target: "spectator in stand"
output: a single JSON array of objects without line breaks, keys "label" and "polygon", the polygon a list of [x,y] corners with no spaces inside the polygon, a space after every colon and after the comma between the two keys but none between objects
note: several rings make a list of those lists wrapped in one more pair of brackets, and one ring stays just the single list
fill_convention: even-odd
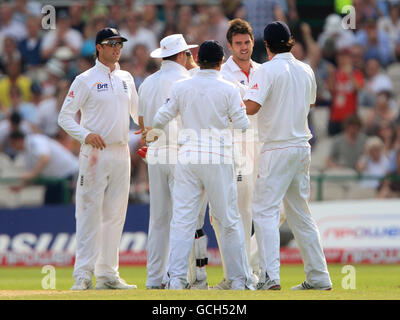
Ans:
[{"label": "spectator in stand", "polygon": [[94,18],[102,16],[103,17],[109,16],[108,15],[108,8],[97,0],[86,0],[82,14],[82,17],[83,21],[87,22]]},{"label": "spectator in stand", "polygon": [[342,19],[339,15],[335,14],[330,14],[326,19],[324,24],[323,31],[318,37],[318,44],[321,49],[323,53],[324,58],[328,60],[333,63],[335,60],[335,55],[337,51],[343,48],[347,48],[353,45],[355,40],[354,36],[351,30],[344,29],[342,26]]},{"label": "spectator in stand", "polygon": [[214,5],[209,7],[209,29],[208,38],[216,40],[221,44],[226,54],[230,52],[228,46],[226,38],[226,34],[229,28],[229,22],[224,13],[222,9],[219,5]]},{"label": "spectator in stand", "polygon": [[387,175],[382,184],[379,191],[379,198],[399,198],[400,196],[400,150],[397,150],[396,155],[396,163],[395,170],[392,171]]},{"label": "spectator in stand", "polygon": [[398,135],[396,131],[396,125],[393,123],[385,121],[383,121],[380,125],[377,136],[381,138],[384,144],[384,152],[390,163],[389,167],[392,172],[395,168],[395,161],[396,153],[397,149],[400,149],[400,148],[396,148],[396,142],[398,138]]},{"label": "spectator in stand", "polygon": [[157,48],[157,41],[156,37],[153,32],[145,28],[141,27],[141,22],[142,18],[140,13],[136,11],[131,11],[126,14],[126,23],[125,27],[121,31],[121,35],[129,41],[125,42],[123,50],[121,52],[121,59],[127,59],[131,57],[132,51],[135,46],[140,43],[145,45],[149,52]]},{"label": "spectator in stand", "polygon": [[376,108],[371,108],[366,110],[364,118],[364,123],[365,131],[367,135],[377,135],[382,123],[390,123],[395,121],[398,116],[398,110],[390,106],[391,97],[391,93],[387,91],[382,91],[377,94],[376,103]]},{"label": "spectator in stand", "polygon": [[360,158],[357,163],[356,168],[358,172],[367,177],[376,177],[376,179],[372,179],[366,178],[361,181],[361,186],[365,188],[376,189],[380,186],[380,179],[384,177],[389,171],[389,160],[386,156],[384,152],[384,143],[378,136],[374,136],[367,139],[365,147],[365,152]]},{"label": "spectator in stand", "polygon": [[358,91],[363,87],[364,81],[362,72],[354,69],[349,49],[342,49],[336,54],[337,69],[331,68],[327,79],[327,88],[330,90],[332,98],[330,110],[330,117],[328,127],[328,134],[331,136],[335,135],[343,131],[343,121],[349,116],[357,113],[358,101]]},{"label": "spectator in stand", "polygon": [[17,48],[17,46],[16,39],[12,36],[6,36],[3,40],[3,44],[4,46],[2,55],[0,55],[0,70],[6,73],[7,67],[10,63],[19,63],[22,70],[24,64],[22,58],[21,54]]},{"label": "spectator in stand", "polygon": [[83,44],[81,50],[80,55],[86,58],[93,58],[94,54],[96,50],[95,45],[95,38],[97,31],[103,29],[107,27],[107,20],[104,16],[99,16],[87,22],[84,29],[83,38]]},{"label": "spectator in stand", "polygon": [[286,18],[281,6],[277,0],[244,0],[243,3],[246,14],[246,19],[252,27],[255,41],[252,58],[255,62],[261,63],[265,62],[267,59],[264,41],[263,34],[265,26],[271,22],[278,20],[282,21],[286,21]]},{"label": "spectator in stand", "polygon": [[108,18],[107,27],[111,27],[113,28],[120,29],[123,24],[125,17],[125,13],[128,11],[119,3],[112,3],[109,7],[109,13]]},{"label": "spectator in stand", "polygon": [[187,5],[184,5],[179,7],[178,14],[178,20],[174,23],[176,23],[177,31],[178,34],[182,34],[185,38],[186,39],[190,28],[193,23],[193,10],[191,6]]},{"label": "spectator in stand", "polygon": [[179,9],[178,2],[177,0],[166,0],[163,2],[162,11],[162,20],[165,24],[166,26],[169,25],[175,25],[178,20],[178,13]]},{"label": "spectator in stand", "polygon": [[393,85],[391,80],[385,72],[381,66],[378,60],[374,59],[368,59],[365,64],[365,71],[366,79],[364,88],[360,91],[359,99],[360,105],[367,107],[371,107],[376,105],[376,101],[377,93],[382,91],[393,92]]},{"label": "spectator in stand", "polygon": [[161,40],[165,25],[163,22],[158,19],[158,10],[156,5],[154,4],[145,4],[143,8],[143,26],[149,30],[153,32],[157,39],[157,40]]},{"label": "spectator in stand", "polygon": [[56,138],[59,134],[60,128],[58,124],[58,116],[63,102],[68,92],[70,84],[69,80],[59,80],[56,84],[56,90],[55,95],[42,101],[40,104],[38,109],[35,123],[40,130],[42,134],[46,135],[52,138]]},{"label": "spectator in stand", "polygon": [[[18,185],[12,186],[13,191],[17,191],[37,178],[64,179],[68,180],[68,185],[71,190],[73,181],[76,177],[78,173],[78,158],[56,141],[45,136],[38,134],[26,135],[20,131],[15,131],[10,134],[9,140],[12,147],[19,152],[23,153],[25,160],[27,171],[19,177]],[[64,181],[57,181],[46,184],[45,199],[44,204],[59,204],[63,202]]]},{"label": "spectator in stand", "polygon": [[83,13],[83,9],[82,4],[77,1],[74,1],[73,3],[69,5],[68,12],[68,13],[70,20],[70,27],[75,30],[79,32],[82,36],[86,24],[82,17]]},{"label": "spectator in stand", "polygon": [[56,59],[50,59],[46,64],[44,69],[45,71],[45,78],[41,83],[43,91],[43,98],[45,99],[53,97],[56,94],[57,82],[64,78],[66,74],[63,68],[64,67],[62,63],[58,60]]},{"label": "spectator in stand", "polygon": [[[25,38],[27,34],[27,31],[24,23],[13,19],[13,8],[10,3],[6,2],[2,2],[0,5],[0,39],[6,36],[11,36],[18,41],[19,41]],[[0,46],[0,52],[3,47],[3,43]]]},{"label": "spectator in stand", "polygon": [[362,45],[365,50],[365,59],[369,59],[373,58],[378,60],[381,65],[385,67],[390,64],[393,60],[393,51],[391,45],[390,38],[386,32],[386,31],[378,29],[376,19],[374,18],[366,18],[363,24],[363,28],[357,31],[355,37],[355,42]]},{"label": "spectator in stand", "polygon": [[6,112],[11,106],[10,88],[14,86],[18,87],[21,93],[23,101],[30,101],[31,97],[31,91],[30,91],[32,83],[31,79],[21,74],[21,67],[19,62],[10,61],[6,67],[7,75],[0,80],[0,106],[3,106]]},{"label": "spectator in stand", "polygon": [[356,164],[362,154],[363,154],[365,149],[366,135],[361,131],[362,127],[362,123],[358,116],[354,114],[345,119],[344,126],[344,132],[335,136],[332,143],[329,156],[327,160],[327,169],[342,168],[348,168],[356,170]]},{"label": "spectator in stand", "polygon": [[43,60],[40,53],[41,51],[42,37],[40,34],[40,18],[32,15],[28,15],[26,24],[27,28],[27,37],[25,38],[19,43],[18,48],[20,52],[23,57],[26,64],[28,70],[35,70],[43,64]]},{"label": "spectator in stand", "polygon": [[133,49],[132,55],[133,57],[132,74],[136,75],[134,79],[137,90],[138,89],[140,85],[145,79],[149,74],[147,71],[147,66],[151,59],[148,51],[146,46],[142,44],[137,44]]},{"label": "spectator in stand", "polygon": [[377,25],[379,30],[383,30],[388,34],[390,41],[390,45],[393,52],[394,52],[397,43],[400,35],[400,2],[391,2],[389,5],[389,16],[383,16],[378,19]]},{"label": "spectator in stand", "polygon": [[8,156],[12,159],[16,156],[17,152],[16,150],[12,148],[9,142],[9,137],[12,132],[18,130],[25,134],[29,134],[33,132],[31,125],[27,121],[23,120],[21,116],[17,111],[13,111],[8,117],[0,121],[0,152],[2,152]]},{"label": "spectator in stand", "polygon": [[45,33],[42,44],[41,51],[42,58],[46,60],[50,59],[57,50],[64,46],[68,47],[73,53],[75,57],[79,54],[83,43],[83,38],[81,33],[75,29],[71,28],[70,18],[67,12],[62,10],[58,12],[57,19],[57,28],[54,30],[50,30]]},{"label": "spectator in stand", "polygon": [[[38,83],[34,82],[31,87],[31,94],[32,96],[31,101],[27,102],[21,102],[20,105],[18,109],[23,119],[27,120],[32,126],[35,131],[35,132],[39,132],[39,130],[35,124],[37,115],[37,112],[40,104],[42,100],[42,91],[40,86]],[[20,96],[19,94],[19,98],[20,100]]]},{"label": "spectator in stand", "polygon": [[23,103],[20,89],[16,86],[12,86],[10,89],[10,93],[11,105],[10,110],[13,112],[17,111],[22,118],[22,119],[30,123],[32,127],[33,131],[37,132],[37,128],[34,124],[35,119],[37,110],[34,105],[31,104],[30,101],[26,102],[24,102]]}]

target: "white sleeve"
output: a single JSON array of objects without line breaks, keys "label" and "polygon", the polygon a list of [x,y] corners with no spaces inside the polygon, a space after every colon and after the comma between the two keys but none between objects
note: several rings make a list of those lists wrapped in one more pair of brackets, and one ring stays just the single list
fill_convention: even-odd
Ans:
[{"label": "white sleeve", "polygon": [[130,104],[130,113],[131,117],[136,124],[139,124],[138,117],[138,95],[133,77],[131,75],[132,79],[132,90]]},{"label": "white sleeve", "polygon": [[229,108],[229,116],[232,121],[233,127],[236,129],[248,129],[250,124],[248,118],[246,114],[246,108],[240,96],[240,94],[238,90],[234,90],[234,91],[231,96]]},{"label": "white sleeve", "polygon": [[67,95],[62,106],[58,119],[58,125],[62,128],[71,136],[82,143],[84,143],[87,135],[91,132],[80,125],[75,121],[75,115],[79,109],[84,109],[85,104],[89,96],[89,89],[85,83],[78,78],[76,78],[73,82]]},{"label": "white sleeve", "polygon": [[315,104],[316,100],[317,92],[317,86],[316,82],[315,75],[312,69],[310,67],[310,72],[312,77],[311,90],[310,100],[310,104]]},{"label": "white sleeve", "polygon": [[179,102],[177,97],[178,97],[174,86],[171,90],[169,97],[166,101],[160,108],[157,112],[153,120],[153,127],[156,128],[160,129],[164,128],[166,124],[178,115],[178,110]]},{"label": "white sleeve", "polygon": [[273,81],[271,74],[268,73],[265,68],[260,67],[255,73],[247,91],[242,100],[251,100],[258,103],[262,106],[269,94],[272,86]]}]

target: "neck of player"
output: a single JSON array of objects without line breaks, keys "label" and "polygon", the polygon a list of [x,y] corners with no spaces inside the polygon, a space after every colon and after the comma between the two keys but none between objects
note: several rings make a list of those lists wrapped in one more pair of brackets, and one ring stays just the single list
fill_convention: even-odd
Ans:
[{"label": "neck of player", "polygon": [[110,72],[114,71],[115,67],[116,67],[116,63],[115,62],[111,62],[106,60],[102,57],[98,57],[99,61],[110,69]]},{"label": "neck of player", "polygon": [[235,57],[232,57],[234,62],[240,67],[240,69],[244,71],[248,74],[249,74],[251,66],[251,60],[240,60]]}]

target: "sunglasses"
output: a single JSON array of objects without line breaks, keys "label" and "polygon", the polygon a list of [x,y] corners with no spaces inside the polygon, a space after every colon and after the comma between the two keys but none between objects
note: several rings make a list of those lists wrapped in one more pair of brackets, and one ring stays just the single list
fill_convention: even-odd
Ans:
[{"label": "sunglasses", "polygon": [[100,43],[103,45],[106,45],[112,47],[112,48],[116,47],[122,49],[123,47],[123,42],[122,42],[118,40],[106,40]]}]

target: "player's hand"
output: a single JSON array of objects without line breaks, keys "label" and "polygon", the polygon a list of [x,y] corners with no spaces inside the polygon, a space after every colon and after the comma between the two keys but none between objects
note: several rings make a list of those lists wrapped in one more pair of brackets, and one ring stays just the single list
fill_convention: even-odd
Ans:
[{"label": "player's hand", "polygon": [[134,132],[134,134],[140,134],[142,135],[142,139],[145,141],[146,141],[146,137],[148,132],[153,128],[151,127],[145,127],[144,129],[140,129]]},{"label": "player's hand", "polygon": [[85,142],[85,144],[89,144],[94,148],[99,149],[103,150],[102,149],[106,148],[106,145],[104,141],[100,135],[92,133],[91,133],[86,137]]}]

